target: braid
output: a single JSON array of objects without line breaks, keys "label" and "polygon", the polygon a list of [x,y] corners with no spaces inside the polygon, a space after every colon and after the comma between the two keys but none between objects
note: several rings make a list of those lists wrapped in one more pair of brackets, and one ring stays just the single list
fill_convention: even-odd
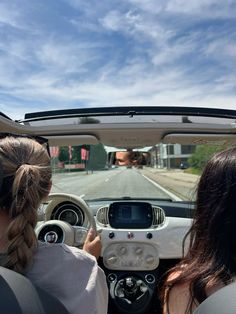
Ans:
[{"label": "braid", "polygon": [[[37,246],[37,241],[35,233],[32,224],[29,220],[25,220],[23,212],[12,220],[11,224],[9,226],[7,234],[8,238],[8,243],[7,256],[6,261],[4,266],[17,272],[22,273],[32,259],[34,252]],[[38,220],[37,219],[37,215],[35,211],[35,216],[34,221]]]},{"label": "braid", "polygon": [[[4,172],[3,190],[0,195],[0,207],[8,211],[8,215],[11,220],[7,230],[7,258],[1,265],[18,272],[23,273],[32,260],[34,254],[37,247],[37,239],[34,231],[37,221],[37,210],[43,198],[47,196],[49,189],[51,175],[50,160],[44,148],[39,144],[32,140],[20,138],[14,139],[10,138],[15,144],[11,143],[11,148],[2,142],[0,146],[0,159],[2,156],[2,161],[5,172],[8,172],[8,177]],[[4,155],[2,150],[4,146],[6,152],[8,148],[8,156]],[[21,150],[17,149],[20,145]]]}]

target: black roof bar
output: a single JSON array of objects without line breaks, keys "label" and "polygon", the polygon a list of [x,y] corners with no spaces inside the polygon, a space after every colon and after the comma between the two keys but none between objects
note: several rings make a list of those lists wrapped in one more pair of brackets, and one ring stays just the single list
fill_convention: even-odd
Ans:
[{"label": "black roof bar", "polygon": [[21,122],[54,119],[74,117],[81,117],[104,116],[111,116],[113,115],[128,116],[132,117],[138,115],[170,115],[193,116],[203,116],[210,117],[229,118],[236,119],[236,110],[232,110],[212,108],[192,107],[164,107],[144,106],[142,107],[114,107],[92,108],[68,109],[37,112],[25,114],[25,119],[18,121]]}]

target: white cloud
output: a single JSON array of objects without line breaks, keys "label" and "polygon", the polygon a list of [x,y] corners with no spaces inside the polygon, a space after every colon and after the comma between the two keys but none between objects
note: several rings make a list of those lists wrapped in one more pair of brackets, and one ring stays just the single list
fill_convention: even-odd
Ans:
[{"label": "white cloud", "polygon": [[104,28],[110,31],[114,31],[123,33],[130,36],[134,36],[137,39],[148,39],[160,41],[166,40],[174,35],[174,31],[167,28],[163,28],[163,27],[158,21],[158,19],[153,19],[153,17],[148,17],[144,14],[137,13],[134,11],[130,10],[123,13],[119,11],[114,10],[107,13],[106,17],[99,19]]},{"label": "white cloud", "polygon": [[115,31],[119,31],[119,30],[123,31],[132,32],[132,31],[140,22],[140,16],[137,14],[133,13],[129,11],[124,14],[118,11],[114,10],[111,10],[104,18],[100,19],[101,24],[106,28],[109,30]]},{"label": "white cloud", "polygon": [[231,40],[233,39],[225,38],[222,38],[218,39],[213,39],[207,46],[204,51],[207,56],[212,56],[221,60],[223,64],[225,61],[226,63],[230,60],[234,60],[236,62],[235,58],[236,54],[236,43]]},{"label": "white cloud", "polygon": [[7,5],[3,3],[0,3],[0,23],[2,23],[12,27],[17,27],[17,29],[20,25],[19,24],[19,12],[14,4],[8,3]]},{"label": "white cloud", "polygon": [[[13,117],[17,117],[27,111],[54,109],[79,106],[78,104],[86,106],[169,105],[221,106],[226,101],[228,106],[234,105],[236,80],[233,71],[235,63],[236,45],[233,23],[229,18],[223,26],[215,22],[211,24],[211,19],[215,17],[230,18],[234,12],[232,9],[233,1],[199,0],[188,1],[178,0],[132,0],[116,2],[103,2],[79,0],[68,0],[60,2],[64,6],[71,4],[74,9],[72,14],[71,7],[61,13],[55,1],[55,16],[43,15],[36,16],[32,6],[27,6],[27,0],[19,10],[13,10],[14,0],[0,4],[0,30],[4,36],[0,36],[0,80],[1,110]],[[25,28],[19,30],[22,21]],[[46,6],[41,9],[46,13]],[[200,24],[203,19],[206,24]],[[58,25],[64,25],[59,30]],[[54,8],[49,6],[52,13]]]},{"label": "white cloud", "polygon": [[168,3],[168,0],[157,0],[159,1],[153,0],[145,0],[147,1],[139,0],[129,0],[130,4],[131,2],[132,7],[141,9],[143,11],[153,14],[157,14],[162,13],[165,9]]},{"label": "white cloud", "polygon": [[54,71],[58,73],[58,72],[63,71],[62,75],[69,72],[75,72],[79,71],[82,66],[86,63],[96,58],[96,56],[91,54],[88,49],[81,47],[75,43],[71,42],[67,43],[65,42],[57,42],[52,40],[44,43],[36,53],[38,59],[43,67],[50,69],[54,69]]},{"label": "white cloud", "polygon": [[[130,71],[137,74],[137,79],[129,82],[132,75],[126,80],[125,73],[129,71],[127,67],[124,71],[120,73],[119,83],[115,82],[109,82],[109,80],[92,81],[80,84],[75,83],[58,88],[51,85],[47,81],[37,86],[36,81],[31,85],[25,88],[16,89],[14,92],[15,96],[24,99],[28,102],[42,99],[49,104],[48,106],[50,109],[57,108],[57,106],[65,106],[69,107],[71,103],[79,102],[92,106],[116,106],[139,105],[171,105],[202,104],[213,99],[212,103],[220,103],[216,99],[230,98],[230,96],[225,96],[224,92],[228,90],[228,86],[225,86],[226,90],[222,89],[217,91],[217,88],[213,89],[210,85],[202,85],[196,81],[194,85],[185,75],[185,72],[180,69],[171,70],[167,73],[163,73],[157,77],[154,73],[142,75],[142,69],[131,66]],[[212,94],[208,95],[211,87]],[[216,86],[222,82],[216,82]]]},{"label": "white cloud", "polygon": [[199,20],[200,19],[208,17],[210,18],[221,17],[233,17],[234,13],[231,8],[231,5],[233,5],[236,3],[232,0],[219,1],[217,0],[193,0],[189,1],[183,0],[169,0],[167,5],[166,10],[173,13],[177,13],[193,15],[198,15]]}]

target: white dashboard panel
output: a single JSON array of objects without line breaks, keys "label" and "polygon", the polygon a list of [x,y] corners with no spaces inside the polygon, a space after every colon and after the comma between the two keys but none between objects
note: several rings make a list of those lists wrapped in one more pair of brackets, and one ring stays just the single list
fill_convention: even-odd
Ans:
[{"label": "white dashboard panel", "polygon": [[165,223],[161,226],[157,228],[139,229],[125,230],[127,229],[116,229],[108,227],[106,228],[102,228],[101,237],[103,246],[102,255],[106,254],[106,250],[113,242],[113,244],[117,243],[125,245],[129,245],[131,243],[135,243],[140,245],[144,245],[149,244],[157,248],[157,256],[162,259],[182,258],[182,244],[184,237],[190,228],[192,223],[192,219],[186,218],[166,217]]}]

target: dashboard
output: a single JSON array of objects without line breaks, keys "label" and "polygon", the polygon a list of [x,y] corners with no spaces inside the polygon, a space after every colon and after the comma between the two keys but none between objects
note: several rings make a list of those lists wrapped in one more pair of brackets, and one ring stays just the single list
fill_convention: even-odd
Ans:
[{"label": "dashboard", "polygon": [[[121,269],[122,267],[143,270],[145,264],[148,269],[152,266],[150,255],[144,257],[144,252],[153,252],[149,253],[164,259],[177,258],[181,258],[182,254],[182,241],[190,226],[192,221],[193,209],[194,204],[181,202],[157,201],[131,200],[117,201],[109,200],[104,205],[104,201],[90,202],[86,203],[87,210],[90,212],[95,221],[96,227],[101,235],[103,247],[102,254],[106,267],[110,268]],[[46,241],[48,232],[52,229],[63,229],[58,233],[57,240],[52,239],[55,242],[64,242],[69,245],[81,246],[86,235],[87,231],[90,226],[88,217],[84,207],[86,202],[76,203],[70,200],[64,200],[63,197],[48,203],[44,204],[40,211],[40,221],[36,229],[36,233],[40,236],[40,240]],[[74,232],[73,241],[67,242],[68,237],[66,235],[67,231]],[[121,256],[129,256],[131,257],[125,262],[123,257],[121,263]],[[158,264],[155,257],[155,263],[153,260],[153,267]],[[142,250],[143,254],[134,252]],[[150,262],[144,263],[144,258]],[[51,232],[47,238],[51,238]],[[132,263],[133,258],[136,262]],[[142,259],[138,257],[142,255]]]},{"label": "dashboard", "polygon": [[110,293],[110,313],[141,313],[146,314],[150,309],[148,305],[152,304],[159,279],[169,263],[179,260],[182,256],[182,242],[191,225],[194,205],[190,203],[152,200],[102,200],[86,202],[78,197],[73,198],[72,195],[57,195],[51,201],[43,205],[40,209],[41,220],[36,227],[36,233],[39,240],[54,243],[62,242],[81,248],[88,230],[94,222],[96,230],[101,234],[102,246],[102,252],[98,262],[105,272]]}]

